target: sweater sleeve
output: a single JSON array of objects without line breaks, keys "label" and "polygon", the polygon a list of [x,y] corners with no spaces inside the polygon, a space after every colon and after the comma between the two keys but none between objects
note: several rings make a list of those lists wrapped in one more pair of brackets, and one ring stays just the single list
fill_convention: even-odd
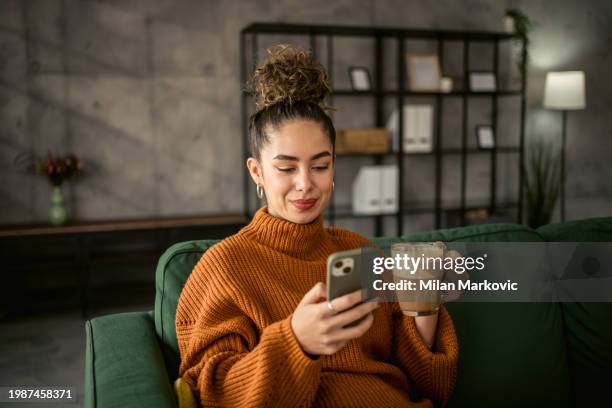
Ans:
[{"label": "sweater sleeve", "polygon": [[269,325],[262,330],[258,330],[254,322],[241,310],[239,298],[226,281],[220,282],[210,276],[220,275],[210,271],[216,266],[206,262],[204,256],[193,271],[182,292],[177,309],[176,330],[181,360],[179,374],[191,387],[202,406],[248,407],[271,406],[310,406],[314,400],[319,384],[321,361],[312,359],[304,353],[294,335],[290,324],[292,315]]},{"label": "sweater sleeve", "polygon": [[450,315],[443,306],[440,307],[434,344],[431,351],[421,336],[415,324],[414,317],[404,315],[400,309],[398,303],[394,302],[393,309],[394,335],[393,339],[394,349],[394,356],[399,366],[406,374],[421,394],[433,400],[437,405],[444,406],[450,397],[455,383],[457,373],[458,343]]}]

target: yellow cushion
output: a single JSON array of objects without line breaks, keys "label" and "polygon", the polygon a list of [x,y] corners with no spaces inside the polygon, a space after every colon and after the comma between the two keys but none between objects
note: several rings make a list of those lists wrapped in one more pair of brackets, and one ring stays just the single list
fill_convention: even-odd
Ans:
[{"label": "yellow cushion", "polygon": [[189,384],[180,377],[175,381],[174,386],[175,392],[177,396],[179,408],[197,408],[198,406],[196,400]]}]

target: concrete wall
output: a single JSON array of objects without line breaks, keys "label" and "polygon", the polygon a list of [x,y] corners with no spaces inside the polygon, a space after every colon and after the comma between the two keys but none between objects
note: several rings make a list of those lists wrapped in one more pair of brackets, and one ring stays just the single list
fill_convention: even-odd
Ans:
[{"label": "concrete wall", "polygon": [[[568,219],[609,215],[612,211],[612,120],[608,112],[612,102],[612,87],[608,77],[612,67],[611,31],[612,5],[607,1],[509,1],[402,0],[276,1],[151,1],[1,0],[0,5],[0,224],[46,221],[51,188],[40,176],[26,175],[12,164],[18,152],[29,151],[41,154],[49,150],[75,152],[87,162],[87,175],[81,181],[64,187],[72,218],[101,219],[234,212],[242,211],[242,163],[240,127],[239,30],[252,22],[287,22],[502,31],[504,10],[518,6],[534,20],[529,77],[527,137],[544,137],[559,141],[561,115],[540,108],[546,70],[583,69],[587,75],[587,110],[570,113],[568,125]],[[371,41],[340,40],[336,45],[335,75],[337,87],[349,86],[345,68],[352,64],[372,64]],[[372,100],[335,98],[334,105],[343,109],[335,117],[337,127],[373,126]],[[470,161],[470,199],[487,198],[488,165],[484,156]],[[500,136],[509,146],[518,136],[518,99],[501,105]],[[498,191],[501,200],[512,198],[516,190],[516,160],[508,156],[500,159]],[[339,202],[348,203],[351,179],[360,160],[339,162],[336,185]],[[445,144],[453,145],[459,136],[456,122],[461,104],[449,100],[445,109]],[[445,201],[458,200],[457,160],[445,164]],[[475,101],[469,125],[487,121],[490,107],[483,101]],[[487,69],[490,50],[474,47],[471,56],[475,69]],[[501,57],[506,84],[512,83],[512,49],[508,46]],[[433,162],[414,160],[411,165],[419,179],[430,177]],[[431,215],[407,220],[409,230],[433,228]],[[261,48],[280,39],[308,46],[307,38],[269,36],[260,41]],[[423,188],[408,179],[407,191],[412,197],[431,196],[433,189]],[[462,57],[459,49],[448,46],[448,74],[454,75],[452,59]],[[358,222],[345,225],[370,234],[371,223]],[[427,50],[432,44],[414,43],[411,49]],[[396,73],[389,70],[384,76],[391,84]],[[390,100],[386,112],[394,106]]]}]

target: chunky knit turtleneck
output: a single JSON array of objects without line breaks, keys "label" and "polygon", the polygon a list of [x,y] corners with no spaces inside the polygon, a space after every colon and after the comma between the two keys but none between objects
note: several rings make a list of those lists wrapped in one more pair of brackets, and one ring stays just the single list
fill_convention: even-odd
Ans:
[{"label": "chunky knit turtleneck", "polygon": [[323,216],[321,215],[309,224],[296,224],[286,220],[270,215],[267,211],[267,205],[257,211],[251,223],[244,228],[241,233],[259,243],[272,249],[289,256],[304,259],[317,259],[326,254],[323,244],[328,244],[323,238],[327,238],[323,224]]},{"label": "chunky knit turtleneck", "polygon": [[188,383],[203,406],[245,407],[268,406],[367,407],[379,406],[400,407],[431,407],[433,401],[443,406],[450,396],[456,378],[457,342],[451,319],[443,306],[440,313],[435,343],[431,352],[418,332],[413,317],[404,316],[396,303],[385,303],[375,311],[372,327],[361,337],[353,340],[333,355],[312,359],[301,348],[291,328],[292,313],[306,292],[318,282],[325,282],[326,257],[333,252],[356,248],[368,244],[368,240],[360,235],[338,228],[325,228],[321,216],[309,224],[297,224],[271,216],[264,205],[255,215],[251,223],[236,234],[225,239],[205,252],[188,279],[180,296],[176,317],[176,329],[181,361],[179,374]]}]

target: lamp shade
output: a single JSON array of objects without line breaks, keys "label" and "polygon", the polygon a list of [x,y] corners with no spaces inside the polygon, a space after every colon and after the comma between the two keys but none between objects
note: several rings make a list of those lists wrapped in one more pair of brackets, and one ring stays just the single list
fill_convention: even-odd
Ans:
[{"label": "lamp shade", "polygon": [[545,84],[545,91],[543,104],[545,108],[561,110],[573,110],[584,109],[586,105],[585,100],[585,76],[583,71],[564,71],[560,72],[551,72],[547,73]]}]

